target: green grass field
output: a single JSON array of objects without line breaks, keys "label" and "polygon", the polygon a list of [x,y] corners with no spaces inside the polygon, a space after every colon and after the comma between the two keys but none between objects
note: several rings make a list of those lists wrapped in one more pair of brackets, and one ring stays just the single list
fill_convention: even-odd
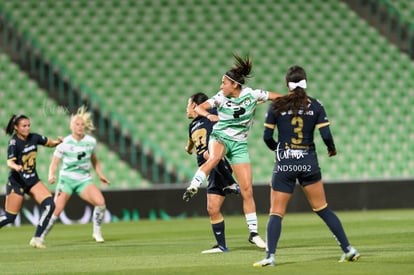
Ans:
[{"label": "green grass field", "polygon": [[[208,217],[179,220],[125,222],[105,224],[103,232],[106,240],[105,244],[98,244],[91,240],[92,225],[68,225],[57,224],[47,239],[47,248],[42,250],[30,248],[28,243],[34,231],[34,226],[7,227],[0,230],[0,274],[193,274],[358,274],[414,274],[414,209],[399,210],[336,212],[342,221],[351,242],[362,254],[360,261],[349,263],[338,263],[337,261],[342,253],[324,223],[314,213],[288,213],[284,220],[282,234],[277,253],[277,266],[262,268],[252,267],[252,263],[264,257],[264,252],[247,242],[248,233],[243,216],[226,217],[226,233],[230,253],[203,255],[201,251],[214,245]],[[264,238],[267,216],[259,216],[260,232]]]}]

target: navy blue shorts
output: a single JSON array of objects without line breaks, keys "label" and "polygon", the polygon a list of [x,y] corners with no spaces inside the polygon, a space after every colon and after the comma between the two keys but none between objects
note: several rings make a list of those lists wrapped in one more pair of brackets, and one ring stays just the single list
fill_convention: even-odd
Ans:
[{"label": "navy blue shorts", "polygon": [[282,151],[288,153],[284,154],[279,152],[276,158],[272,178],[272,186],[273,190],[288,193],[293,193],[297,181],[303,186],[315,183],[322,178],[320,169],[317,158],[317,155],[315,151],[299,150],[293,150],[289,151]]},{"label": "navy blue shorts", "polygon": [[207,194],[214,194],[218,195],[225,196],[223,189],[226,186],[233,184],[235,182],[228,182],[228,180],[222,175],[215,170],[213,169],[210,174],[208,178]]},{"label": "navy blue shorts", "polygon": [[11,193],[15,193],[23,196],[25,193],[27,194],[33,186],[39,182],[40,180],[37,175],[36,175],[32,177],[23,181],[24,180],[17,180],[13,177],[8,177],[8,182],[6,186],[6,195],[8,195]]}]

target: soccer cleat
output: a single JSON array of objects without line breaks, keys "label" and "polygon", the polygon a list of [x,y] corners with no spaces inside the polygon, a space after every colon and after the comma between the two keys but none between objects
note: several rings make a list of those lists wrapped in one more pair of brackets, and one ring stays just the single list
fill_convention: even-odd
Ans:
[{"label": "soccer cleat", "polygon": [[46,247],[43,242],[41,238],[39,237],[34,237],[30,240],[29,245],[33,247],[33,248],[37,248],[42,249],[46,248]]},{"label": "soccer cleat", "polygon": [[276,264],[275,259],[271,257],[270,258],[266,258],[260,261],[254,263],[253,265],[254,267],[258,267],[275,266]]},{"label": "soccer cleat", "polygon": [[234,183],[230,185],[223,188],[223,192],[227,195],[228,194],[232,194],[239,195],[240,193],[240,186],[236,183]]},{"label": "soccer cleat", "polygon": [[262,248],[266,248],[266,244],[258,234],[258,233],[251,232],[249,237],[248,240],[251,243],[256,245],[257,247]]},{"label": "soccer cleat", "polygon": [[200,253],[204,254],[221,253],[230,251],[228,249],[228,248],[220,246],[221,245],[216,245],[214,246],[213,247],[213,248],[206,250],[205,250]]},{"label": "soccer cleat", "polygon": [[360,255],[359,253],[355,248],[351,247],[350,251],[348,253],[344,253],[341,257],[339,261],[340,262],[347,262],[358,261],[359,257],[360,259]]},{"label": "soccer cleat", "polygon": [[98,244],[99,243],[103,243],[104,241],[103,237],[102,236],[101,232],[94,232],[92,236]]},{"label": "soccer cleat", "polygon": [[194,186],[189,186],[186,190],[183,195],[183,200],[187,202],[198,192],[198,188]]}]

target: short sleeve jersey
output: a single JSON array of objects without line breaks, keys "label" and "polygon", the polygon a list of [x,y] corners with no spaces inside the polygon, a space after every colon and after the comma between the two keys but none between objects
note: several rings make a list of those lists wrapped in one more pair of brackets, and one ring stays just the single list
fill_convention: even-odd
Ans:
[{"label": "short sleeve jersey", "polygon": [[46,145],[48,138],[35,133],[30,133],[25,140],[20,139],[15,135],[13,135],[9,142],[8,149],[8,160],[14,160],[16,164],[23,166],[23,172],[18,172],[14,170],[10,170],[9,177],[19,182],[22,180],[29,180],[33,178],[38,178],[36,167],[37,145]]},{"label": "short sleeve jersey", "polygon": [[[213,127],[215,123],[205,117],[199,116],[190,123],[189,128],[189,137],[194,144],[197,157],[198,166],[201,166],[205,161],[203,155],[208,149],[209,137],[212,131]],[[213,114],[217,114],[215,107],[209,111]]]},{"label": "short sleeve jersey", "polygon": [[213,132],[220,137],[237,141],[247,141],[249,131],[251,127],[256,107],[258,101],[266,101],[269,95],[267,91],[256,89],[256,90],[243,86],[239,98],[233,98],[224,96],[222,91],[219,92],[211,98],[208,101],[211,106],[217,108],[219,120],[213,127]]},{"label": "short sleeve jersey", "polygon": [[320,128],[329,125],[329,121],[322,103],[318,100],[313,98],[309,98],[310,101],[308,107],[308,111],[306,112],[300,111],[298,116],[293,116],[292,112],[284,112],[276,116],[275,115],[271,106],[269,109],[265,121],[265,127],[274,128],[276,124],[278,131],[278,141],[281,148],[279,149],[294,149],[313,150],[315,149],[314,140],[314,133],[315,127]]},{"label": "short sleeve jersey", "polygon": [[71,136],[73,135],[68,135],[70,136],[65,137],[62,143],[57,146],[55,151],[54,156],[62,159],[62,166],[60,170],[60,177],[67,177],[73,180],[84,180],[90,178],[91,176],[90,172],[92,167],[91,160],[91,155],[94,153],[96,144],[96,139],[89,135],[85,135],[79,142]]}]

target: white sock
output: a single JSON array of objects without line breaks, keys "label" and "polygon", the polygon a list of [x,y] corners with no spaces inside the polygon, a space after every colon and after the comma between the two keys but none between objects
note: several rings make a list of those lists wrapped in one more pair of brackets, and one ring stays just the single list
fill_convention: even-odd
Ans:
[{"label": "white sock", "polygon": [[94,208],[93,215],[92,219],[93,223],[94,232],[100,232],[101,228],[101,225],[103,221],[106,208],[106,206],[104,205],[102,206],[95,206]]},{"label": "white sock", "polygon": [[258,231],[258,222],[256,212],[251,213],[245,214],[246,220],[247,225],[250,232],[251,233],[257,233]]},{"label": "white sock", "polygon": [[44,230],[41,236],[39,237],[44,241],[45,238],[48,233],[49,233],[53,226],[55,221],[58,219],[58,216],[52,215],[47,226]]},{"label": "white sock", "polygon": [[202,171],[199,169],[198,169],[195,174],[191,182],[190,186],[196,187],[199,188],[206,179],[206,174]]}]

